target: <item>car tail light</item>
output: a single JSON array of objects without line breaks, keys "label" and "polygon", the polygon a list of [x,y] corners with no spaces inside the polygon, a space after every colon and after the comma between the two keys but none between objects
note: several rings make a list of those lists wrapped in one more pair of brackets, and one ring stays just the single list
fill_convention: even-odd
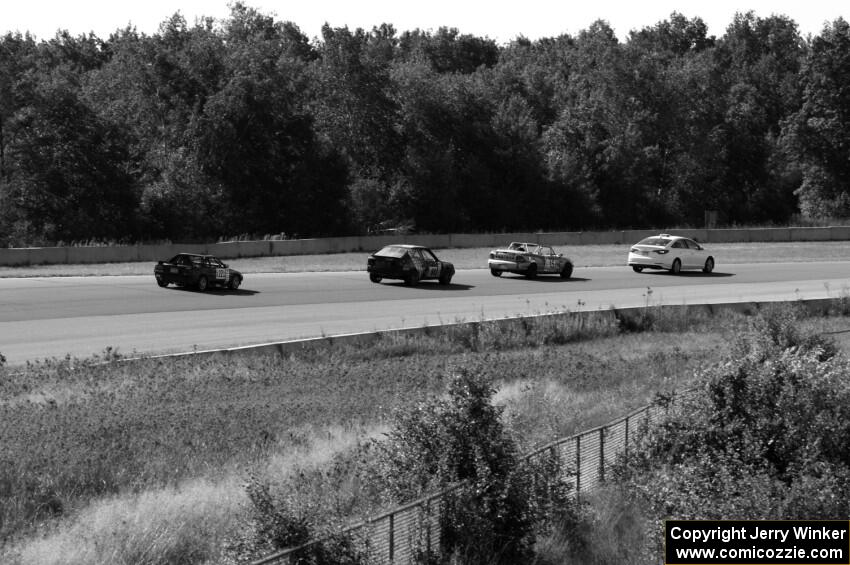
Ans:
[{"label": "car tail light", "polygon": [[630,251],[632,253],[639,253],[639,250],[636,248],[631,248]]},{"label": "car tail light", "polygon": [[656,250],[655,253],[662,255],[668,253],[669,250],[665,249],[660,249],[662,250]]}]

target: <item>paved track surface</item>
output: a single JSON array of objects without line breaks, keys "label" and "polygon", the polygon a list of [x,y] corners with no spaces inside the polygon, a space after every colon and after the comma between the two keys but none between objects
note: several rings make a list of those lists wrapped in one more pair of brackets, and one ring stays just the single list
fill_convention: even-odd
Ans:
[{"label": "paved track surface", "polygon": [[687,272],[677,276],[650,270],[638,275],[625,267],[577,268],[572,279],[546,276],[531,280],[509,274],[497,279],[484,269],[459,271],[449,287],[426,281],[413,288],[394,281],[372,284],[365,272],[248,274],[239,291],[206,291],[158,287],[152,276],[28,278],[0,280],[0,351],[11,366],[49,357],[84,356],[101,353],[109,346],[123,354],[180,352],[348,333],[535,314],[654,304],[710,303],[835,297],[850,293],[850,262],[822,262],[818,263],[783,263],[719,266],[714,273]]}]

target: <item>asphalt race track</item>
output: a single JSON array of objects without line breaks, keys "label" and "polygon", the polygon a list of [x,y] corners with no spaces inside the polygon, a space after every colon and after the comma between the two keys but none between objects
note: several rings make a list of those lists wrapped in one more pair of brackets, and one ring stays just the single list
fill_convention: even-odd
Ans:
[{"label": "asphalt race track", "polygon": [[324,273],[246,274],[243,286],[237,291],[212,290],[203,293],[188,289],[158,288],[153,276],[0,278],[0,352],[11,366],[49,357],[84,357],[101,353],[109,346],[124,355],[190,351],[377,330],[555,312],[664,304],[689,304],[836,297],[849,293],[850,262],[816,262],[718,265],[714,273],[684,272],[677,277],[666,272],[648,271],[638,274],[626,267],[576,268],[571,280],[547,275],[531,280],[509,274],[497,279],[484,269],[458,271],[449,287],[428,281],[410,288],[395,280],[372,284],[364,271]]}]

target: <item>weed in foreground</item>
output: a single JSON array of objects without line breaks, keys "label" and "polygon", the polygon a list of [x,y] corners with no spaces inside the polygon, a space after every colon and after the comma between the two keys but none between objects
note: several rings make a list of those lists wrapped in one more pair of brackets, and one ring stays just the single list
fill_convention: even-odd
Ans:
[{"label": "weed in foreground", "polygon": [[244,518],[243,511],[245,495],[238,482],[212,482],[201,480],[170,488],[104,498],[80,510],[75,520],[61,522],[45,529],[37,536],[0,547],[0,561],[13,565],[110,565],[116,563],[219,563],[222,556],[221,541],[236,532]]}]

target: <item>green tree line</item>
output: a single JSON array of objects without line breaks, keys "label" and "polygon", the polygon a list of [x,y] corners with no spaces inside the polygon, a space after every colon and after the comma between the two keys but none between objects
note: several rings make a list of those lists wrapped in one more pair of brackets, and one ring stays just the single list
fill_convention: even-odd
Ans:
[{"label": "green tree line", "polygon": [[16,32],[0,37],[0,245],[24,245],[96,238],[107,240],[211,240],[221,235],[282,233],[313,237],[365,233],[375,225],[412,222],[421,231],[573,230],[703,224],[705,210],[716,210],[723,223],[782,223],[796,217],[831,218],[850,215],[850,25],[840,17],[813,37],[801,37],[796,22],[784,16],[758,17],[752,12],[736,14],[722,37],[709,36],[704,21],[679,14],[620,39],[601,19],[579,33],[531,41],[521,36],[505,45],[450,29],[399,31],[386,22],[370,30],[326,27],[311,40],[295,25],[236,2],[226,20],[201,19],[190,25],[179,12],[164,21],[152,36],[127,26],[104,39],[59,31],[49,41]]}]

